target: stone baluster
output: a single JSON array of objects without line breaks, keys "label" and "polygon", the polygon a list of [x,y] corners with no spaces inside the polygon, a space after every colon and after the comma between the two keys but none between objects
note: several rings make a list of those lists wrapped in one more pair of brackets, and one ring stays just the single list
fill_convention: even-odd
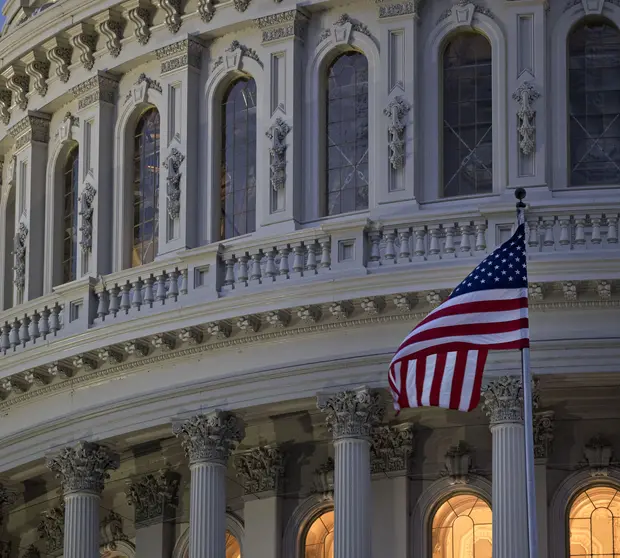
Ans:
[{"label": "stone baluster", "polygon": [[398,231],[400,244],[399,253],[399,261],[410,261],[411,252],[410,245],[410,231],[407,227]]},{"label": "stone baluster", "polygon": [[125,314],[128,314],[130,307],[131,309],[130,294],[131,286],[129,282],[126,282],[122,287],[122,291],[120,303],[120,309],[124,311]]},{"label": "stone baluster", "polygon": [[278,272],[275,263],[275,258],[276,254],[275,250],[271,249],[267,251],[266,256],[265,272],[264,275],[265,277],[274,281]]},{"label": "stone baluster", "polygon": [[618,215],[607,215],[607,243],[611,243],[614,244],[618,243]]},{"label": "stone baluster", "polygon": [[98,300],[97,315],[99,319],[104,320],[109,313],[109,296],[108,291],[104,289],[98,295]]},{"label": "stone baluster", "polygon": [[168,299],[172,299],[175,303],[177,301],[179,293],[179,286],[178,282],[179,272],[176,268],[168,274],[169,278],[169,282],[167,296]]},{"label": "stone baluster", "polygon": [[560,246],[566,247],[570,246],[571,242],[570,226],[571,224],[570,217],[559,217],[558,220],[560,227],[560,233],[558,242]]},{"label": "stone baluster", "polygon": [[285,278],[289,278],[289,255],[290,251],[288,246],[278,247],[280,258],[279,268],[278,271],[279,275]]},{"label": "stone baluster", "polygon": [[144,280],[144,288],[143,303],[147,305],[150,308],[152,308],[155,299],[154,296],[153,286],[154,282],[154,277],[151,275]]},{"label": "stone baluster", "polygon": [[493,515],[492,520],[493,552],[494,556],[505,558],[522,558],[528,554],[527,500],[526,495],[525,458],[522,381],[518,376],[505,376],[491,382],[484,391],[484,410],[489,418],[492,437],[492,471],[493,485],[492,489]]},{"label": "stone baluster", "polygon": [[108,448],[92,442],[79,442],[76,446],[63,448],[58,455],[48,458],[47,465],[61,480],[65,505],[64,536],[63,558],[100,558],[100,525],[99,514],[100,498],[108,470],[117,469],[119,465],[119,456],[111,452]]},{"label": "stone baluster", "polygon": [[445,239],[444,254],[455,255],[456,251],[454,239],[456,233],[454,224],[449,224],[444,227],[445,229]]},{"label": "stone baluster", "polygon": [[440,225],[432,225],[430,228],[430,235],[429,256],[437,258],[440,254],[440,245],[441,229]]},{"label": "stone baluster", "polygon": [[248,275],[248,261],[249,257],[247,254],[239,257],[238,283],[247,287],[249,278]]},{"label": "stone baluster", "polygon": [[575,228],[575,245],[578,247],[585,247],[586,242],[585,233],[586,219],[584,215],[574,216]]},{"label": "stone baluster", "polygon": [[381,258],[380,251],[380,244],[382,232],[378,229],[368,231],[368,236],[370,244],[369,262],[380,262]]},{"label": "stone baluster", "polygon": [[261,249],[259,251],[252,255],[251,273],[250,280],[256,281],[260,284],[262,281],[262,273],[261,264],[263,257],[263,253]]},{"label": "stone baluster", "polygon": [[307,260],[306,267],[308,271],[316,272],[317,268],[317,258],[316,254],[317,248],[317,242],[310,242],[307,247],[308,254],[307,255]]},{"label": "stone baluster", "polygon": [[173,433],[182,439],[182,445],[189,459],[191,478],[190,501],[190,525],[189,558],[221,558],[225,556],[226,512],[226,476],[227,464],[231,453],[244,436],[244,426],[238,417],[231,413],[218,410],[206,415],[196,415],[185,421],[173,424]]},{"label": "stone baluster", "polygon": [[419,259],[425,259],[426,253],[426,248],[425,244],[426,236],[426,227],[417,227],[414,229],[415,239],[415,245],[414,252],[415,256]]},{"label": "stone baluster", "polygon": [[470,223],[466,222],[462,222],[464,223],[459,223],[459,230],[461,238],[460,247],[460,251],[465,254],[467,253],[471,253],[471,247],[470,238],[471,228]]},{"label": "stone baluster", "polygon": [[137,280],[133,282],[133,295],[131,304],[135,309],[139,311],[143,303],[143,298],[142,294],[143,282],[139,277]]},{"label": "stone baluster", "polygon": [[166,289],[166,277],[164,272],[158,275],[157,279],[156,300],[164,304],[166,299],[167,294]]},{"label": "stone baluster", "polygon": [[320,267],[328,269],[331,267],[331,238],[323,238],[319,240],[321,248],[321,258]]},{"label": "stone baluster", "polygon": [[389,261],[394,262],[396,258],[395,244],[396,232],[391,230],[384,233],[385,246],[384,259]]},{"label": "stone baluster", "polygon": [[327,428],[333,433],[335,453],[335,494],[334,558],[371,558],[371,530],[372,518],[370,460],[370,441],[373,427],[381,421],[384,411],[378,393],[363,387],[353,391],[345,391],[329,396],[318,396],[318,406],[326,415]]},{"label": "stone baluster", "polygon": [[46,306],[40,313],[39,328],[40,336],[45,340],[50,331],[49,324],[49,320],[50,312]]},{"label": "stone baluster", "polygon": [[235,260],[233,257],[225,258],[225,272],[224,285],[229,286],[234,286],[235,282],[234,268],[235,264]]},{"label": "stone baluster", "polygon": [[528,246],[532,248],[538,248],[540,244],[539,233],[539,221],[537,217],[532,219],[527,222],[529,230],[528,239]]},{"label": "stone baluster", "polygon": [[301,243],[294,246],[293,271],[302,275],[305,268],[305,264],[304,247]]},{"label": "stone baluster", "polygon": [[591,243],[596,245],[601,244],[602,240],[601,233],[601,220],[600,216],[595,216],[590,219],[592,227]]},{"label": "stone baluster", "polygon": [[554,233],[555,217],[551,217],[543,219],[544,235],[543,245],[546,247],[553,247],[555,244]]},{"label": "stone baluster", "polygon": [[11,326],[6,321],[2,328],[2,333],[0,337],[0,348],[5,355],[11,346],[10,340],[10,336]]}]

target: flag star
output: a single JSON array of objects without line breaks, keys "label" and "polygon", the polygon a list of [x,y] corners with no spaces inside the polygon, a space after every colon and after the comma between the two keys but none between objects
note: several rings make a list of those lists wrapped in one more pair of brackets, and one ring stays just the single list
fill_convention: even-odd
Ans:
[{"label": "flag star", "polygon": [[513,281],[513,277],[511,276],[507,279],[509,279],[509,281]]},{"label": "flag star", "polygon": [[521,259],[517,257],[516,256],[515,261],[519,262],[520,260]]},{"label": "flag star", "polygon": [[473,277],[475,278],[473,279],[478,279],[479,276],[477,275]]},{"label": "flag star", "polygon": [[502,263],[506,263],[508,261],[506,259],[502,259]]},{"label": "flag star", "polygon": [[483,279],[479,282],[484,283],[485,283],[485,280]]},{"label": "flag star", "polygon": [[488,272],[487,275],[487,276],[491,277],[489,276],[492,276],[492,272]]},{"label": "flag star", "polygon": [[511,242],[511,244],[509,245],[514,246],[515,242]]},{"label": "flag star", "polygon": [[525,261],[522,265],[523,268],[526,268],[526,264]]},{"label": "flag star", "polygon": [[503,248],[502,251],[505,252],[507,251],[507,248]]},{"label": "flag star", "polygon": [[519,240],[523,238],[523,235],[519,235],[518,238]]},{"label": "flag star", "polygon": [[499,266],[497,265],[493,268],[495,269],[499,269]]},{"label": "flag star", "polygon": [[510,252],[509,255],[511,257],[515,254],[512,252]]},{"label": "flag star", "polygon": [[499,254],[495,254],[495,256],[494,256],[496,259],[499,258]]},{"label": "flag star", "polygon": [[514,265],[510,264],[509,263],[508,268],[512,269],[510,268],[513,268],[513,266]]},{"label": "flag star", "polygon": [[518,275],[520,275],[520,271],[519,270],[515,270],[515,273]]},{"label": "flag star", "polygon": [[506,275],[507,272],[504,270],[502,270],[501,273],[502,275]]},{"label": "flag star", "polygon": [[468,286],[471,287],[472,285],[472,283],[468,283]]}]

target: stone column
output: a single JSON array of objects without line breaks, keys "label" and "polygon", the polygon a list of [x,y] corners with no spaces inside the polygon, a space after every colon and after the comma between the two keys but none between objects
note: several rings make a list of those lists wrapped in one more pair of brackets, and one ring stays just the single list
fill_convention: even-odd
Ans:
[{"label": "stone column", "polygon": [[548,554],[548,528],[547,515],[548,511],[547,500],[547,480],[546,476],[547,462],[551,450],[551,446],[553,439],[554,415],[554,411],[542,411],[534,414],[534,443],[535,465],[536,503],[538,532],[538,554],[540,558],[547,558]]},{"label": "stone column", "polygon": [[63,448],[58,455],[48,458],[47,465],[61,480],[65,504],[64,545],[63,558],[99,558],[100,536],[100,525],[99,514],[100,496],[110,469],[117,469],[119,465],[119,456],[111,452],[108,448],[92,442],[79,442],[76,446]]},{"label": "stone column", "polygon": [[177,493],[179,484],[179,474],[165,470],[157,473],[146,475],[130,482],[126,494],[129,505],[135,506],[136,548],[136,558],[166,558],[172,555],[175,540],[174,523],[178,501]]},{"label": "stone column", "polygon": [[332,432],[334,440],[335,456],[334,502],[335,510],[334,543],[334,558],[370,558],[372,550],[371,541],[372,514],[370,476],[370,441],[373,427],[381,421],[384,411],[378,394],[365,387],[356,390],[340,392],[330,396],[318,396],[318,408],[327,414],[326,419],[328,430]]},{"label": "stone column", "polygon": [[282,453],[276,447],[264,446],[241,453],[235,457],[234,463],[237,475],[244,485],[244,518],[245,534],[243,553],[244,558],[255,558],[276,557],[280,555],[281,527],[279,490],[284,469]]},{"label": "stone column", "polygon": [[189,459],[191,476],[190,505],[190,527],[189,558],[222,558],[225,554],[226,512],[226,477],[227,463],[232,451],[245,435],[243,423],[234,414],[217,410],[207,415],[196,415],[185,421],[173,425],[173,433],[182,439],[182,445]]},{"label": "stone column", "polygon": [[523,412],[523,396],[521,379],[516,376],[505,376],[491,382],[484,392],[484,409],[490,420],[490,428],[492,435],[492,517],[493,558],[522,558],[528,555],[527,501],[526,495],[524,433]]}]

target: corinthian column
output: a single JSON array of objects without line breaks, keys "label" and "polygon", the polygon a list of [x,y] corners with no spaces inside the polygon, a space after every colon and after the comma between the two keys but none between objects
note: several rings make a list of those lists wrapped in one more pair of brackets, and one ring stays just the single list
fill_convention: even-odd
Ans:
[{"label": "corinthian column", "polygon": [[370,443],[373,427],[381,421],[384,412],[378,394],[365,387],[356,390],[340,392],[331,396],[318,396],[318,408],[325,413],[328,430],[332,432],[334,440],[335,456],[334,500],[335,510],[334,541],[334,558],[371,558],[371,520],[372,516],[370,462]]},{"label": "corinthian column", "polygon": [[119,468],[119,456],[113,453],[107,448],[98,444],[89,442],[80,442],[74,447],[66,447],[56,456],[47,459],[47,465],[61,480],[65,504],[64,533],[64,558],[99,558],[100,536],[99,513],[100,497],[109,470]]},{"label": "corinthian column", "polygon": [[197,415],[183,422],[173,424],[173,433],[182,439],[182,445],[189,459],[191,478],[190,501],[190,525],[189,558],[221,558],[225,556],[226,510],[226,496],[225,492],[227,463],[232,451],[243,438],[245,434],[243,424],[234,414],[217,410],[207,415]]},{"label": "corinthian column", "polygon": [[489,418],[492,437],[492,520],[493,558],[522,558],[528,554],[527,500],[526,496],[525,459],[522,382],[518,376],[505,376],[491,382],[484,392],[484,410]]}]

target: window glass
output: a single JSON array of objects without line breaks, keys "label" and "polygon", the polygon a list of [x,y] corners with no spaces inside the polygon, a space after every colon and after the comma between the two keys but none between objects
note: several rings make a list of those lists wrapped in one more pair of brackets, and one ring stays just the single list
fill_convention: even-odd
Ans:
[{"label": "window glass", "polygon": [[78,228],[78,180],[79,150],[76,145],[68,154],[64,169],[63,210],[63,249],[62,278],[64,284],[77,279]]},{"label": "window glass", "polygon": [[305,537],[304,558],[333,558],[334,554],[334,513],[333,510],[325,512],[315,519],[309,527]]}]

